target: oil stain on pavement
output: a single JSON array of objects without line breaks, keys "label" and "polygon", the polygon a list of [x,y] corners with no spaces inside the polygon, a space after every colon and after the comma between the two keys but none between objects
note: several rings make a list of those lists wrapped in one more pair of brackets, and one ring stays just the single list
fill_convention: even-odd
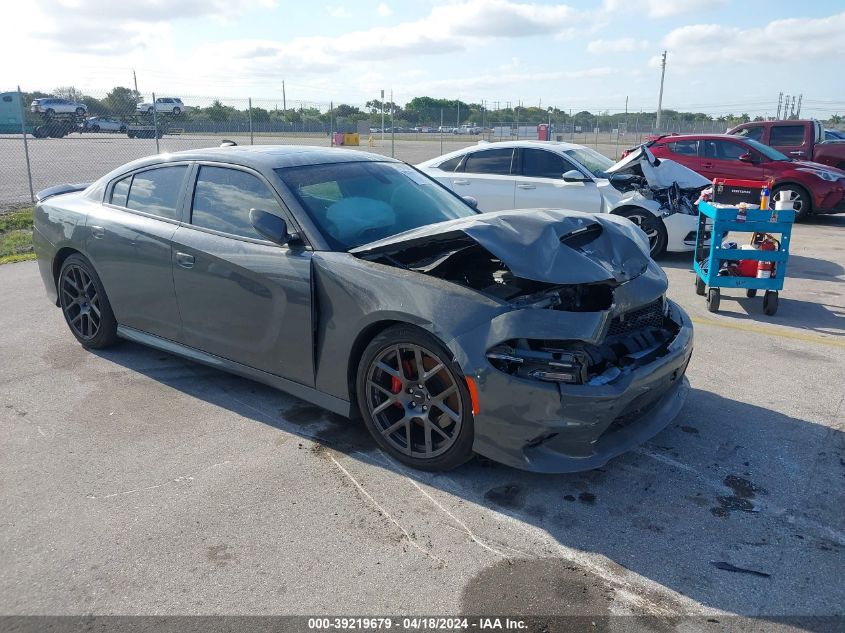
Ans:
[{"label": "oil stain on pavement", "polygon": [[711,507],[711,513],[715,516],[722,518],[729,516],[731,511],[754,512],[755,508],[752,501],[758,493],[766,494],[766,490],[755,485],[747,479],[734,475],[728,475],[724,480],[724,485],[733,490],[734,494],[730,496],[719,496],[717,499],[719,506]]}]

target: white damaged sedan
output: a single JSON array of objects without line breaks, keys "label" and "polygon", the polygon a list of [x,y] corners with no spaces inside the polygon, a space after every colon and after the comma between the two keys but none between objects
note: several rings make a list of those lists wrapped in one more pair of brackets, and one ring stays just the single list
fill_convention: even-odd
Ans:
[{"label": "white damaged sedan", "polygon": [[522,140],[490,143],[484,142],[420,163],[417,167],[461,196],[474,198],[483,212],[523,208],[560,208],[592,213],[610,213],[626,217],[638,225],[648,235],[652,256],[657,257],[666,251],[681,252],[694,250],[698,219],[696,203],[701,191],[711,184],[707,179],[672,160],[658,159],[645,147],[639,147],[617,163],[588,147],[569,143]]}]

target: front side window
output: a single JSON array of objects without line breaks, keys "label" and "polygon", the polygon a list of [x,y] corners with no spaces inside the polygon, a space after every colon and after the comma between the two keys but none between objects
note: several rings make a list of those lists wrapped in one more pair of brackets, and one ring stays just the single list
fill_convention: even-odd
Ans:
[{"label": "front side window", "polygon": [[740,156],[749,152],[746,148],[738,144],[720,140],[705,140],[705,157],[723,160],[729,160],[738,161]]},{"label": "front side window", "polygon": [[249,218],[249,210],[255,208],[282,215],[281,207],[265,183],[253,174],[234,169],[210,166],[201,166],[193,195],[191,219],[192,225],[215,230],[239,236],[258,239],[265,239],[254,230]]},{"label": "front side window", "polygon": [[738,131],[736,135],[746,138],[748,138],[759,141],[762,139],[763,133],[763,127],[759,126],[750,127],[744,128]]},{"label": "front side window", "polygon": [[576,147],[578,148],[567,149],[564,153],[582,165],[592,174],[597,177],[603,178],[607,176],[606,170],[613,166],[614,162],[598,152],[588,147]]},{"label": "front side window", "polygon": [[467,156],[463,171],[470,173],[485,174],[506,175],[510,174],[513,151],[513,149],[494,149],[475,152]]},{"label": "front side window", "polygon": [[776,146],[780,145],[791,146],[799,146],[804,143],[805,127],[800,125],[784,125],[782,126],[772,126],[770,133],[770,144]]},{"label": "front side window", "polygon": [[575,169],[575,167],[560,155],[549,151],[538,149],[524,149],[522,156],[522,171],[524,176],[541,178],[560,179],[565,172]]},{"label": "front side window", "polygon": [[426,225],[476,214],[474,210],[456,196],[429,178],[409,166],[399,163],[366,161],[302,166],[276,169],[278,176],[293,193],[333,250],[344,251],[383,238]]},{"label": "front side window", "polygon": [[187,171],[187,166],[174,166],[148,170],[136,173],[133,178],[127,199],[127,208],[148,213],[169,219],[178,219],[178,200],[184,178]]}]

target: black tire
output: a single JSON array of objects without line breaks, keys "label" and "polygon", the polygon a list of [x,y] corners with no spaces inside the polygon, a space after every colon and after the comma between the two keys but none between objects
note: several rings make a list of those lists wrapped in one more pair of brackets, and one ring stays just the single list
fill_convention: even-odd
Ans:
[{"label": "black tire", "polygon": [[630,207],[618,211],[617,214],[630,220],[646,233],[649,240],[650,250],[650,255],[654,260],[664,254],[668,241],[668,235],[663,221],[646,209],[635,207]]},{"label": "black tire", "polygon": [[127,127],[124,125],[122,125],[119,129],[119,133],[127,133]]},{"label": "black tire", "polygon": [[776,314],[778,307],[778,292],[776,291],[766,290],[763,301],[763,306],[764,314],[771,316]]},{"label": "black tire", "polygon": [[96,133],[100,131],[100,126],[95,124],[95,125],[91,127],[91,131]]},{"label": "black tire", "polygon": [[720,290],[717,288],[709,288],[706,299],[708,311],[714,313],[718,312],[719,307],[720,303]]},{"label": "black tire", "polygon": [[173,108],[172,113],[175,116],[177,116],[181,114],[181,108],[178,107],[178,106]]},{"label": "black tire", "polygon": [[747,289],[746,292],[746,297],[749,298],[755,298],[757,295],[757,290],[755,289]]},{"label": "black tire", "polygon": [[114,345],[117,341],[117,323],[104,288],[101,281],[93,267],[86,258],[78,254],[72,254],[63,262],[57,282],[57,288],[61,309],[70,330],[84,348],[101,349]]},{"label": "black tire", "polygon": [[127,131],[127,134],[128,138],[132,139],[135,138],[135,133],[132,131]]},{"label": "black tire", "polygon": [[774,209],[774,203],[779,200],[781,196],[788,195],[793,202],[796,213],[796,221],[800,221],[806,219],[810,214],[812,210],[812,204],[810,196],[806,190],[800,186],[789,184],[775,186],[771,193],[772,206]]},{"label": "black tire", "polygon": [[77,107],[75,111],[76,116],[80,117],[85,115],[86,111],[83,107]]},{"label": "black tire", "polygon": [[695,284],[696,294],[700,296],[705,296],[706,293],[705,288],[705,284],[703,280],[696,274]]},{"label": "black tire", "polygon": [[49,118],[55,115],[55,113],[54,109],[50,108],[48,108],[45,113],[48,118]]},{"label": "black tire", "polygon": [[[380,447],[398,461],[417,469],[432,471],[450,470],[463,464],[473,456],[474,423],[471,398],[463,375],[446,348],[435,338],[426,332],[412,326],[392,326],[373,339],[364,351],[357,369],[356,392],[360,411],[366,426]],[[423,370],[422,377],[417,370],[418,361]]]}]

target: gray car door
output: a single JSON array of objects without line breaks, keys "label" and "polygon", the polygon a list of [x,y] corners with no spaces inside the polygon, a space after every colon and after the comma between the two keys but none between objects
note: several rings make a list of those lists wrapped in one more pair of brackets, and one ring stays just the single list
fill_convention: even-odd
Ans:
[{"label": "gray car door", "polygon": [[187,164],[141,170],[118,179],[107,187],[103,205],[98,205],[88,214],[86,250],[102,281],[119,324],[173,340],[179,340],[181,324],[176,301],[172,272],[171,239],[177,228],[184,189],[183,184],[190,168]]},{"label": "gray car door", "polygon": [[290,220],[277,195],[261,175],[246,169],[202,163],[198,168],[189,207],[191,211],[190,223],[180,226],[173,237],[174,279],[178,303],[183,325],[183,343],[206,352],[310,386],[314,385],[311,301],[311,251],[302,246],[281,246],[265,241],[249,223],[249,209],[259,208]]}]

